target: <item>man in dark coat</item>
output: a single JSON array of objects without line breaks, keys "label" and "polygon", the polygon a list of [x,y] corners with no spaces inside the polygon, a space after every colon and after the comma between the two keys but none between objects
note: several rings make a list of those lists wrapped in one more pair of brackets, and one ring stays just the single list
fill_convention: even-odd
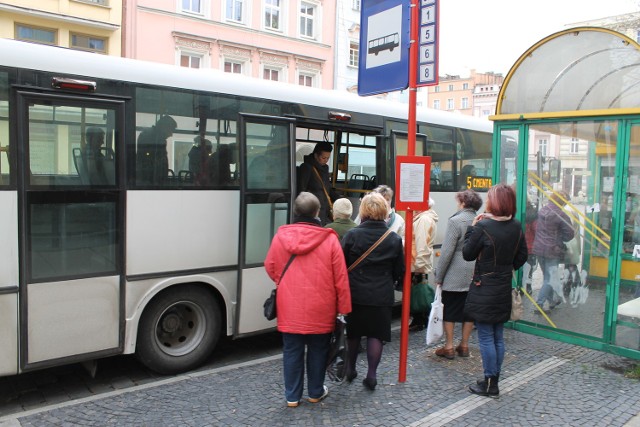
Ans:
[{"label": "man in dark coat", "polygon": [[314,148],[312,154],[304,156],[304,162],[299,166],[297,188],[297,193],[305,191],[314,194],[319,200],[321,204],[319,217],[323,226],[333,221],[331,215],[333,203],[339,197],[332,187],[329,175],[329,169],[327,164],[330,158],[332,150],[331,144],[324,142],[319,142]]},{"label": "man in dark coat", "polygon": [[150,128],[142,131],[138,137],[136,159],[136,175],[138,184],[155,185],[160,185],[165,183],[168,177],[169,164],[168,166],[167,138],[172,136],[177,126],[177,122],[171,117],[166,115],[159,118],[156,124]]}]

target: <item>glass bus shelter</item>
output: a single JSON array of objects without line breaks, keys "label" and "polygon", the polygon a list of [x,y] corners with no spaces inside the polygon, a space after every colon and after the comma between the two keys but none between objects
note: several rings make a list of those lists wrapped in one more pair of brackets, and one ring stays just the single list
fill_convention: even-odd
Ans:
[{"label": "glass bus shelter", "polygon": [[550,195],[567,196],[563,207],[576,233],[575,240],[560,243],[570,255],[561,260],[553,280],[555,297],[560,304],[549,310],[548,302],[539,309],[534,302],[539,294],[543,278],[540,265],[533,260],[518,273],[517,282],[531,298],[524,297],[525,315],[512,326],[521,331],[630,357],[640,360],[640,45],[624,35],[602,28],[580,27],[555,33],[535,44],[521,56],[508,73],[500,92],[494,120],[494,165],[501,165],[495,172],[494,181],[515,185],[518,196],[518,215],[533,237],[536,212],[551,201]]}]

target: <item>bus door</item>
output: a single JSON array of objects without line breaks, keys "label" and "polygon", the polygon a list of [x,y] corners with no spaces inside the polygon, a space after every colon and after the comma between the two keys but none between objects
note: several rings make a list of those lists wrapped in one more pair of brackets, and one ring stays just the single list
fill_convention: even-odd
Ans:
[{"label": "bus door", "polygon": [[235,336],[265,329],[275,325],[275,321],[267,321],[263,315],[263,303],[275,286],[264,270],[264,261],[272,239],[279,227],[290,222],[292,201],[294,197],[295,170],[294,163],[295,154],[294,121],[278,117],[242,114],[239,121],[240,165],[241,176],[239,262],[239,285],[237,301]]},{"label": "bus door", "polygon": [[123,144],[123,123],[124,101],[72,95],[37,93],[19,89],[17,93],[19,220],[20,283],[20,361],[22,370],[100,357],[121,352],[124,326],[124,300],[122,272],[123,214],[123,183],[117,178]]}]

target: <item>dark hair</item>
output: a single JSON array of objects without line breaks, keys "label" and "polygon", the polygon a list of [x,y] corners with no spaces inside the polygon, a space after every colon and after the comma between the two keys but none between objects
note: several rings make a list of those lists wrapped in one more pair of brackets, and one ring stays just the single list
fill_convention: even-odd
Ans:
[{"label": "dark hair", "polygon": [[456,193],[455,197],[458,202],[463,204],[464,207],[472,209],[475,211],[479,210],[483,202],[481,198],[477,192],[470,189],[468,189],[463,191]]},{"label": "dark hair", "polygon": [[327,152],[331,153],[333,148],[331,144],[327,142],[320,142],[316,144],[314,148],[313,153],[314,154],[322,152]]},{"label": "dark hair", "polygon": [[486,211],[496,216],[514,216],[516,213],[516,194],[512,187],[505,184],[497,184],[489,189],[487,196]]},{"label": "dark hair", "polygon": [[314,217],[318,214],[320,207],[320,203],[318,199],[314,194],[307,192],[301,192],[296,198],[294,202],[294,216]]}]

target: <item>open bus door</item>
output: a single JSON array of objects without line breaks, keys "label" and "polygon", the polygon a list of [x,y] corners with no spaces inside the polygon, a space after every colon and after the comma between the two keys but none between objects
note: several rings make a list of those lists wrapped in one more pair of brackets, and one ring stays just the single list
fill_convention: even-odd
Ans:
[{"label": "open bus door", "polygon": [[295,143],[294,120],[279,117],[245,114],[241,114],[239,122],[240,170],[246,172],[241,176],[239,260],[239,270],[235,336],[251,333],[275,326],[275,321],[267,321],[263,315],[263,303],[270,293],[274,285],[264,269],[264,261],[272,239],[280,226],[289,222],[293,200],[295,196]]},{"label": "open bus door", "polygon": [[[18,178],[20,286],[20,368],[24,370],[116,354],[122,351],[124,323],[123,262],[123,184],[116,179],[116,170],[124,136],[124,101],[71,95],[47,94],[21,90],[17,92]],[[88,153],[89,141],[95,133],[100,133],[100,161]]]}]

